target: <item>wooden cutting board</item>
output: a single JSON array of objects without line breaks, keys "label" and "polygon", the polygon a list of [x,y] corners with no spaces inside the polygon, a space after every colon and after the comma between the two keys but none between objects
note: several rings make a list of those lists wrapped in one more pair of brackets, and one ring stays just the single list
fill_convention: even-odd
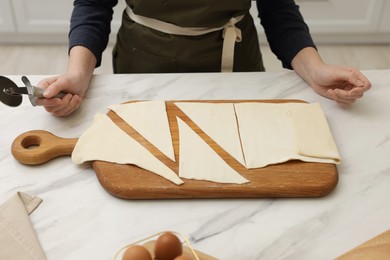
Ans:
[{"label": "wooden cutting board", "polygon": [[384,232],[351,250],[340,256],[335,259],[338,260],[367,260],[365,259],[374,260],[383,260],[390,259],[390,229]]},{"label": "wooden cutting board", "polygon": [[[179,186],[155,174],[133,165],[123,165],[100,161],[91,162],[100,183],[108,192],[117,197],[127,199],[168,199],[191,198],[244,198],[267,197],[317,197],[326,195],[334,189],[338,181],[338,173],[335,164],[311,163],[296,161],[292,161],[263,168],[247,170],[202,131],[199,127],[174,105],[174,101],[167,101],[166,105],[176,158],[176,162],[180,161],[178,157],[179,145],[178,128],[176,117],[180,117],[185,122],[201,137],[234,169],[251,182],[244,184],[224,184],[205,181],[183,179],[185,183]],[[113,112],[109,111],[108,116],[123,130],[149,150],[159,159],[178,174],[178,164],[172,161],[151,144]],[[42,155],[26,160],[27,156],[33,149],[27,149],[30,144],[42,148],[42,142],[36,141],[43,138],[27,138],[31,141],[26,141],[26,136],[22,135],[15,139],[12,149],[14,157],[19,161],[26,164],[33,164],[42,163],[46,161]],[[48,146],[54,146],[53,151],[47,152],[53,158],[62,155],[69,155],[78,139],[62,139],[60,143],[57,137],[53,136],[51,141],[48,141]],[[184,101],[188,102],[210,102],[214,103],[251,102],[283,103],[292,102],[304,102],[299,100],[215,100],[211,101]]]}]

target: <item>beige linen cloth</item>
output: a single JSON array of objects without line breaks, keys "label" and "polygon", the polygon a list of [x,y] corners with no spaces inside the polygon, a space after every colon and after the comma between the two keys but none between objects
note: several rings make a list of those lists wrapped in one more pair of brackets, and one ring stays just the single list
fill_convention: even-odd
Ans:
[{"label": "beige linen cloth", "polygon": [[18,192],[1,206],[0,207],[0,259],[10,259],[25,260],[29,259],[40,260],[47,259],[39,242],[29,218],[29,216],[39,205],[42,201],[42,199],[38,197],[34,197],[22,192]]}]

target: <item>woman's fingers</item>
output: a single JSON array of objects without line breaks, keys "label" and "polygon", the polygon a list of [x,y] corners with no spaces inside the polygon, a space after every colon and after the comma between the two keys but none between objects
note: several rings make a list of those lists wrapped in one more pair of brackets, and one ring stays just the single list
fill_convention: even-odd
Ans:
[{"label": "woman's fingers", "polygon": [[351,104],[355,102],[359,97],[353,96],[350,95],[349,92],[341,89],[329,89],[328,92],[332,99],[338,103],[345,104]]},{"label": "woman's fingers", "polygon": [[66,116],[72,113],[81,105],[82,101],[81,97],[77,95],[73,95],[68,93],[62,99],[56,98],[41,98],[37,99],[37,105],[42,106],[44,106],[45,110],[50,113],[56,116]]},{"label": "woman's fingers", "polygon": [[364,93],[371,88],[371,84],[367,78],[358,70],[354,68],[338,68],[338,70],[335,70],[336,74],[334,75],[332,86],[329,86],[326,92],[329,97],[335,101],[340,104],[351,104],[355,102],[359,98],[363,97]]},{"label": "woman's fingers", "polygon": [[53,77],[46,78],[42,80],[38,83],[38,86],[41,87],[47,88],[60,77],[56,76],[53,76]]},{"label": "woman's fingers", "polygon": [[69,115],[75,111],[81,104],[82,99],[78,96],[76,95],[72,97],[72,98],[67,106],[57,110],[54,112],[52,112],[53,115],[58,116],[65,116]]},{"label": "woman's fingers", "polygon": [[348,82],[348,86],[350,87],[349,94],[349,96],[353,96],[359,98],[363,96],[364,92],[368,91],[371,87],[371,84],[369,80],[358,70],[354,68],[350,68],[345,71],[348,73],[344,74],[346,76],[345,81]]}]

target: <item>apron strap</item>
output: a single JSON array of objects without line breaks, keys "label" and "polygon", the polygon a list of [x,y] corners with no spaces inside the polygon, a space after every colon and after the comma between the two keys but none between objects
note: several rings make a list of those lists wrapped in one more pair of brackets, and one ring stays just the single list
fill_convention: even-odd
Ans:
[{"label": "apron strap", "polygon": [[222,36],[224,39],[222,53],[221,68],[221,72],[233,72],[234,50],[235,42],[239,42],[242,40],[241,31],[239,28],[235,27],[235,24],[242,20],[245,15],[240,16],[231,18],[226,25],[217,28],[197,27],[183,27],[155,19],[135,14],[131,8],[128,5],[126,8],[126,12],[130,19],[137,23],[155,30],[169,34],[177,35],[192,36],[197,36],[206,34],[212,32],[223,30]]},{"label": "apron strap", "polygon": [[223,37],[224,39],[223,44],[222,55],[221,68],[221,72],[233,72],[234,56],[234,52],[235,42],[241,42],[242,38],[241,30],[239,28],[235,27],[235,25],[238,21],[237,17],[235,18],[231,18],[228,23],[224,26]]}]

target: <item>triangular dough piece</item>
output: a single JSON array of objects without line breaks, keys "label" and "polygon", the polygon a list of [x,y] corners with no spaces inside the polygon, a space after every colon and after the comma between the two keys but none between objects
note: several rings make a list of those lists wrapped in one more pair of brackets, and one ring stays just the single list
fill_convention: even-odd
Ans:
[{"label": "triangular dough piece", "polygon": [[92,126],[85,131],[80,137],[76,145],[72,154],[72,161],[77,164],[80,164],[86,161],[99,160],[122,164],[133,164],[161,176],[178,185],[184,182],[169,168],[159,160],[143,146],[119,128],[106,114],[99,113],[95,115]]},{"label": "triangular dough piece", "polygon": [[172,141],[170,129],[167,115],[165,101],[138,101],[140,102],[135,102],[113,105],[108,108],[113,111],[140,134],[164,154],[173,161],[175,161],[174,151]]},{"label": "triangular dough piece", "polygon": [[242,150],[233,103],[217,103],[183,102],[178,102],[174,104],[179,107],[191,120],[211,138],[240,163],[244,166],[246,166]]},{"label": "triangular dough piece", "polygon": [[179,118],[177,118],[178,122],[180,143],[179,168],[179,176],[183,178],[201,180],[206,180],[214,182],[223,183],[241,184],[249,182],[248,180],[243,177],[229,166],[226,162],[185,123]]},{"label": "triangular dough piece", "polygon": [[298,109],[310,109],[309,104],[303,103],[288,103],[284,104],[268,103],[258,103],[253,102],[249,103],[236,103],[235,106],[243,149],[248,169],[264,167],[273,164],[282,163],[291,160],[299,160],[309,162],[332,163],[338,163],[335,160],[327,158],[319,158],[302,155],[297,153],[297,140],[295,136],[294,124],[291,115],[291,111]]}]

